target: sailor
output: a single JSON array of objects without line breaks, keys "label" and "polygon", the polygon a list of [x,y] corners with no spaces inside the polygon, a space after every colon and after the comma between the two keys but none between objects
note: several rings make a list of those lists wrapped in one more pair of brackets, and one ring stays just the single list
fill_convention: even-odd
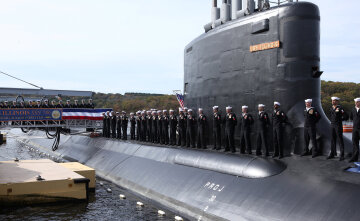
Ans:
[{"label": "sailor", "polygon": [[111,128],[111,120],[110,111],[107,111],[106,114],[106,133],[107,131],[106,136],[108,138],[110,138]]},{"label": "sailor", "polygon": [[110,122],[111,126],[111,138],[116,138],[116,127],[117,121],[116,116],[114,111],[111,111],[111,115],[110,120],[111,118]]},{"label": "sailor", "polygon": [[148,110],[150,111],[147,111],[147,124],[146,122],[147,128],[146,134],[147,140],[148,142],[152,142],[152,111]]},{"label": "sailor", "polygon": [[135,140],[135,132],[136,124],[136,120],[135,116],[133,112],[131,112],[130,115],[130,138],[131,140]]},{"label": "sailor", "polygon": [[270,120],[268,114],[265,110],[265,105],[263,104],[259,104],[258,107],[258,112],[259,110],[258,116],[258,120],[256,121],[257,129],[257,146],[256,155],[258,156],[262,155],[262,150],[261,152],[262,147],[264,148],[265,152],[265,156],[269,156],[268,144],[267,137],[267,130],[270,124]]},{"label": "sailor", "polygon": [[42,108],[41,101],[39,100],[37,100],[35,108]]},{"label": "sailor", "polygon": [[17,102],[15,101],[13,101],[12,104],[11,108],[15,109],[18,108]]},{"label": "sailor", "polygon": [[213,149],[220,150],[221,148],[221,126],[222,120],[221,116],[218,111],[219,107],[218,106],[214,106],[213,109],[213,133],[214,145]]},{"label": "sailor", "polygon": [[248,113],[248,106],[244,105],[243,107],[242,105],[242,114],[240,120],[240,130],[241,128],[240,135],[240,153],[244,154],[245,152],[245,147],[248,154],[252,154],[251,141],[250,137],[251,131],[251,126],[254,122],[254,120],[251,114]]},{"label": "sailor", "polygon": [[176,145],[176,135],[177,121],[177,117],[175,115],[174,110],[170,109],[169,113],[170,113],[169,119],[170,135],[169,144],[173,146],[174,145]]},{"label": "sailor", "polygon": [[127,140],[127,132],[128,122],[128,118],[125,111],[122,111],[121,123],[122,125],[122,132],[123,138],[121,139],[126,140]]},{"label": "sailor", "polygon": [[79,105],[78,100],[74,100],[74,105],[73,103],[72,108],[80,108],[80,103]]},{"label": "sailor", "polygon": [[3,109],[4,107],[4,105],[1,101],[0,103],[0,109]]},{"label": "sailor", "polygon": [[103,137],[106,137],[107,132],[106,129],[107,129],[106,122],[106,116],[104,112],[102,113],[103,121]]},{"label": "sailor", "polygon": [[8,101],[4,101],[4,108],[6,108],[6,109],[10,108],[8,104]]},{"label": "sailor", "polygon": [[26,108],[23,100],[22,102],[21,100],[19,108]]},{"label": "sailor", "polygon": [[42,108],[50,108],[49,103],[48,105],[48,100],[46,100],[48,99],[44,100],[44,105],[43,103]]},{"label": "sailor", "polygon": [[68,101],[67,99],[65,106],[65,108],[72,108],[72,106],[69,99]]},{"label": "sailor", "polygon": [[178,122],[178,138],[177,145],[180,146],[185,146],[186,144],[186,117],[182,108],[179,108],[179,114],[177,122]]},{"label": "sailor", "polygon": [[142,140],[140,139],[141,137],[141,111],[137,111],[136,114],[136,140],[138,141]]},{"label": "sailor", "polygon": [[309,144],[311,141],[312,147],[312,157],[314,158],[320,155],[320,152],[318,148],[316,137],[316,123],[321,119],[321,115],[319,113],[315,108],[311,106],[312,104],[312,99],[306,99],[305,102],[306,108],[304,111],[304,116],[305,120],[304,125],[304,134],[305,146],[303,152],[300,156],[304,156],[310,154],[309,148]]},{"label": "sailor", "polygon": [[156,143],[158,143],[163,144],[162,127],[162,112],[163,111],[159,110],[157,112],[157,132]]},{"label": "sailor", "polygon": [[79,104],[79,108],[86,108],[87,106],[87,104],[86,104],[84,99],[82,99],[81,102],[81,104]]},{"label": "sailor", "polygon": [[163,110],[162,125],[162,136],[163,140],[162,143],[166,145],[170,144],[169,143],[169,117],[167,113],[167,110]]},{"label": "sailor", "polygon": [[343,128],[342,121],[344,121],[348,119],[348,115],[347,114],[339,103],[340,103],[340,98],[336,97],[331,98],[332,102],[332,106],[330,109],[331,135],[332,136],[331,145],[331,150],[329,155],[326,159],[331,159],[335,157],[337,154],[336,147],[336,143],[337,139],[339,140],[340,148],[340,157],[339,159],[340,161],[344,160],[344,149],[343,132]]},{"label": "sailor", "polygon": [[359,155],[359,150],[360,132],[360,98],[358,98],[354,99],[355,102],[355,106],[352,110],[350,114],[350,118],[353,122],[353,128],[352,137],[353,147],[352,158],[348,161],[350,162],[354,162],[358,161]]},{"label": "sailor", "polygon": [[117,134],[116,135],[116,139],[120,139],[122,138],[121,134],[122,134],[121,132],[122,128],[121,117],[120,112],[116,112],[116,130]]},{"label": "sailor", "polygon": [[287,121],[287,117],[285,113],[281,110],[280,111],[280,106],[281,104],[275,100],[274,105],[274,111],[272,115],[273,134],[274,150],[273,158],[278,157],[279,159],[283,158],[283,147],[282,143],[284,130],[284,125]]},{"label": "sailor", "polygon": [[155,111],[152,111],[151,126],[151,134],[152,132],[151,138],[151,142],[153,143],[157,143],[157,132],[158,132],[157,128],[158,124],[157,111],[153,110]]},{"label": "sailor", "polygon": [[203,108],[199,108],[198,111],[199,117],[198,115],[197,124],[198,128],[197,133],[197,148],[200,149],[206,149],[207,147],[206,141],[206,137],[208,125],[207,118],[205,114],[203,112]]},{"label": "sailor", "polygon": [[56,108],[55,100],[52,100],[50,105],[48,106],[51,108]]},{"label": "sailor", "polygon": [[186,121],[186,146],[188,147],[195,148],[195,130],[196,120],[194,116],[193,117],[193,113],[192,109],[188,109],[188,113]]},{"label": "sailor", "polygon": [[233,153],[235,152],[234,135],[235,131],[235,127],[237,124],[237,120],[236,115],[232,112],[232,108],[233,107],[230,106],[226,107],[226,113],[227,113],[224,119],[225,129],[225,152],[229,151],[230,149]]},{"label": "sailor", "polygon": [[85,106],[88,108],[94,109],[95,108],[95,104],[94,104],[92,99],[89,99],[88,102],[89,103]]},{"label": "sailor", "polygon": [[146,140],[147,142],[147,130],[148,126],[147,124],[148,120],[146,114],[145,116],[146,111],[145,110],[141,112],[141,138],[140,136],[141,141],[145,142]]},{"label": "sailor", "polygon": [[33,108],[32,102],[33,101],[29,100],[27,106],[26,104],[26,108]]},{"label": "sailor", "polygon": [[185,107],[183,108],[185,117],[189,116],[188,115],[188,109],[189,108]]}]

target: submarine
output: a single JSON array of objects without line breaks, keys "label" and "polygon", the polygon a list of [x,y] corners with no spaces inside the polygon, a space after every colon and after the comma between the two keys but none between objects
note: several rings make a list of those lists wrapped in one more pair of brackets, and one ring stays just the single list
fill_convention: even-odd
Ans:
[{"label": "submarine", "polygon": [[[129,190],[148,201],[164,206],[190,220],[292,220],[359,220],[360,179],[359,173],[349,172],[350,165],[344,161],[327,160],[323,157],[314,158],[298,156],[302,148],[302,140],[304,99],[312,98],[315,106],[323,116],[318,125],[318,138],[324,154],[329,148],[327,132],[330,127],[329,122],[322,110],[320,100],[320,13],[317,5],[306,2],[288,2],[272,7],[265,1],[259,1],[257,9],[253,0],[243,1],[223,0],[221,8],[217,8],[217,0],[212,2],[212,21],[204,26],[205,32],[186,46],[184,52],[184,82],[185,104],[192,108],[202,107],[209,111],[214,104],[224,108],[231,104],[236,114],[244,103],[254,110],[258,103],[265,103],[269,109],[275,100],[282,103],[282,109],[287,112],[290,122],[286,130],[288,135],[284,147],[288,156],[280,160],[249,155],[243,155],[152,144],[142,142],[117,140],[106,138],[94,138],[84,135],[62,135],[57,151],[52,153],[65,160],[79,162],[96,169],[97,175]],[[51,152],[52,141],[46,138],[42,131],[32,130],[24,134],[19,129],[11,129],[10,133],[20,142],[37,148],[44,152]]]}]

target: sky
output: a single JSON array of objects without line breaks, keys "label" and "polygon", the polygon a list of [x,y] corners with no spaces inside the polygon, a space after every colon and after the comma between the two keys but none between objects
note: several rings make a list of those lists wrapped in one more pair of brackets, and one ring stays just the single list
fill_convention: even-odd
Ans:
[{"label": "sky", "polygon": [[[101,0],[0,0],[0,70],[47,89],[87,90],[106,93],[138,92],[171,94],[173,90],[183,89],[183,49],[192,40],[203,33],[203,26],[210,21],[211,0]],[[321,17],[321,70],[324,71],[323,80],[360,82],[360,63],[356,60],[360,58],[360,14],[357,7],[359,1],[351,0],[342,5],[340,0],[309,0],[320,7]],[[0,74],[1,87],[22,87],[31,88],[31,86]]]}]

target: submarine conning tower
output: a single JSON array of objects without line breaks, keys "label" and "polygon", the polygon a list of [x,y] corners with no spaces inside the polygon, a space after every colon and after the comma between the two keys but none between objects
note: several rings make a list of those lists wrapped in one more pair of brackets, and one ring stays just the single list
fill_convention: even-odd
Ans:
[{"label": "submarine conning tower", "polygon": [[[303,113],[305,99],[312,98],[314,107],[318,109],[322,116],[317,128],[317,137],[319,146],[323,154],[327,154],[330,148],[330,124],[321,106],[320,91],[321,84],[320,77],[322,73],[320,69],[320,13],[318,8],[315,4],[307,2],[295,2],[291,1],[271,7],[267,0],[259,1],[255,7],[255,1],[223,0],[221,8],[217,8],[217,1],[213,0],[211,11],[211,22],[204,26],[205,32],[186,46],[184,53],[184,83],[185,105],[194,109],[202,107],[207,115],[211,116],[212,106],[218,105],[223,115],[225,111],[225,107],[230,105],[239,117],[242,105],[247,105],[251,114],[257,117],[257,104],[266,104],[266,111],[271,114],[273,109],[273,101],[281,102],[281,109],[287,113],[290,122],[286,125],[286,134],[284,142],[284,148],[285,154],[295,153],[300,154],[304,146],[303,130],[304,120]],[[349,140],[345,139],[345,150],[349,153],[351,148]],[[252,149],[256,148],[255,134],[252,134]],[[235,137],[239,137],[240,129],[236,128]],[[271,127],[267,136],[271,144]]]}]

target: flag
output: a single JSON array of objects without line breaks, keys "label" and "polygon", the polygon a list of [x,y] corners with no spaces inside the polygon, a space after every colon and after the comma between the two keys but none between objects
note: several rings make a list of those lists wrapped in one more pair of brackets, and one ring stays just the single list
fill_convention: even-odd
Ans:
[{"label": "flag", "polygon": [[184,108],[184,96],[182,94],[176,93],[176,96],[179,103],[182,108]]},{"label": "flag", "polygon": [[112,109],[91,109],[73,108],[64,108],[62,114],[62,119],[65,120],[69,120],[73,119],[78,120],[102,120],[103,118],[102,113],[109,111],[112,111]]}]

